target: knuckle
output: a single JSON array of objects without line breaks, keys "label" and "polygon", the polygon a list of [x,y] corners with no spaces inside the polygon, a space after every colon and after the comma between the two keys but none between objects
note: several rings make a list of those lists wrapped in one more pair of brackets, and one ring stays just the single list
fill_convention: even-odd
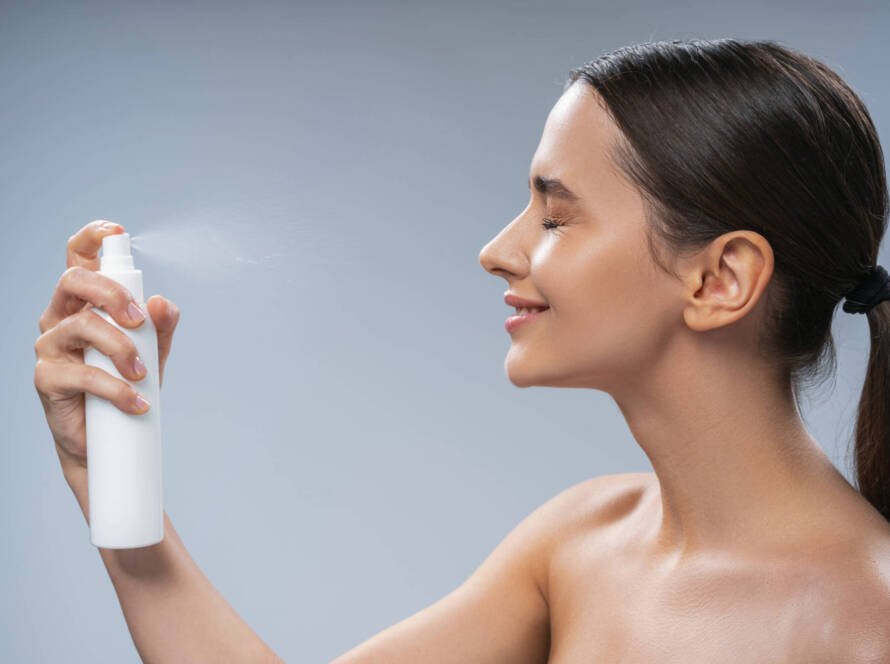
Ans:
[{"label": "knuckle", "polygon": [[50,341],[49,332],[47,332],[42,334],[35,340],[34,344],[34,348],[35,356],[38,360],[42,358],[46,351],[46,347]]},{"label": "knuckle", "polygon": [[59,281],[67,283],[73,280],[81,279],[83,277],[83,273],[88,271],[85,267],[78,265],[73,265],[75,266],[68,267],[62,274]]},{"label": "knuckle", "polygon": [[77,265],[67,268],[61,275],[56,286],[56,290],[63,291],[68,291],[72,289],[72,286],[82,280],[83,276],[83,272],[88,271],[84,267]]},{"label": "knuckle", "polygon": [[59,368],[55,363],[42,359],[35,362],[34,377],[34,384],[38,392],[45,395],[51,393],[58,382],[57,372]]},{"label": "knuckle", "polygon": [[38,360],[35,365],[34,374],[34,383],[38,391],[44,391],[44,387],[46,383],[46,365],[44,361]]},{"label": "knuckle", "polygon": [[96,367],[88,365],[84,365],[81,382],[84,389],[91,392],[95,389],[99,383],[98,371],[102,371]]},{"label": "knuckle", "polygon": [[72,316],[68,317],[62,321],[63,323],[67,321],[69,326],[74,326],[80,335],[85,335],[88,330],[95,324],[97,315],[90,310],[83,310]]},{"label": "knuckle", "polygon": [[81,336],[83,327],[82,317],[79,314],[67,316],[59,321],[51,333],[56,335],[61,339],[72,336]]}]

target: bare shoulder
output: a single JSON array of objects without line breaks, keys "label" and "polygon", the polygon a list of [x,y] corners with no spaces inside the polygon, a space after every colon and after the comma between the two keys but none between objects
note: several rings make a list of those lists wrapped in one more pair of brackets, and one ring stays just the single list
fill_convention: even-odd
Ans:
[{"label": "bare shoulder", "polygon": [[639,472],[597,476],[584,480],[565,489],[544,503],[529,516],[528,520],[535,523],[535,535],[541,544],[536,569],[539,585],[546,596],[550,564],[559,547],[564,547],[576,537],[595,531],[597,527],[614,522],[630,514],[645,497],[658,490],[658,484],[654,473]]},{"label": "bare shoulder", "polygon": [[582,503],[589,502],[594,506],[608,504],[615,500],[628,495],[636,495],[643,491],[657,486],[657,480],[654,473],[634,472],[596,476],[582,481],[568,488],[558,495],[556,499],[562,498],[566,502]]},{"label": "bare shoulder", "polygon": [[602,522],[618,518],[633,508],[643,496],[657,488],[658,484],[654,474],[641,472],[598,476],[584,480],[567,488],[549,500],[539,508],[547,517],[553,529],[563,536],[571,529],[590,525],[591,521]]},{"label": "bare shoulder", "polygon": [[588,524],[591,518],[597,523],[608,522],[625,516],[636,507],[643,498],[658,490],[658,482],[654,473],[636,472],[598,476],[584,481],[568,489],[569,494],[574,497],[574,501],[567,501],[570,505],[581,510],[574,515],[582,518],[582,524]]},{"label": "bare shoulder", "polygon": [[820,662],[844,661],[853,664],[866,664],[890,662],[890,536],[885,535],[852,542],[838,547],[830,556],[821,556],[808,569],[806,587],[802,587],[797,597],[801,605],[799,632],[808,636],[809,661]]}]

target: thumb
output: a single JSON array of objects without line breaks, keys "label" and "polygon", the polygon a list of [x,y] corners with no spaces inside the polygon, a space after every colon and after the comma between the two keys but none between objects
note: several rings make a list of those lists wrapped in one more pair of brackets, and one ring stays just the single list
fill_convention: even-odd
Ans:
[{"label": "thumb", "polygon": [[159,386],[162,382],[165,363],[170,351],[174,332],[179,320],[180,314],[178,307],[171,301],[159,295],[153,295],[146,302],[146,307],[157,331],[158,344]]}]

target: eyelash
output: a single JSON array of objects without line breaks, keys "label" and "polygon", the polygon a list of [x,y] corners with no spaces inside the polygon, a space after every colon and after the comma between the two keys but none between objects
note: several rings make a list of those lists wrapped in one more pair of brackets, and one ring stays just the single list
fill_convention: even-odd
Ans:
[{"label": "eyelash", "polygon": [[547,217],[543,219],[542,226],[544,229],[549,230],[557,228],[562,226],[565,223],[560,221],[552,218]]}]

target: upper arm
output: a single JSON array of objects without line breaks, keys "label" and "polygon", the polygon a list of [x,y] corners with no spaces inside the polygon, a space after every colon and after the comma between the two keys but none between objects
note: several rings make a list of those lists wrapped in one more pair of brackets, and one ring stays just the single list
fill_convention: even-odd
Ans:
[{"label": "upper arm", "polygon": [[591,479],[567,489],[546,502],[522,520],[497,546],[469,578],[453,591],[426,608],[377,634],[336,659],[330,664],[417,664],[473,663],[478,664],[540,664],[547,661],[550,647],[549,611],[542,586],[551,544],[562,526],[568,519],[572,504],[578,502]]}]

